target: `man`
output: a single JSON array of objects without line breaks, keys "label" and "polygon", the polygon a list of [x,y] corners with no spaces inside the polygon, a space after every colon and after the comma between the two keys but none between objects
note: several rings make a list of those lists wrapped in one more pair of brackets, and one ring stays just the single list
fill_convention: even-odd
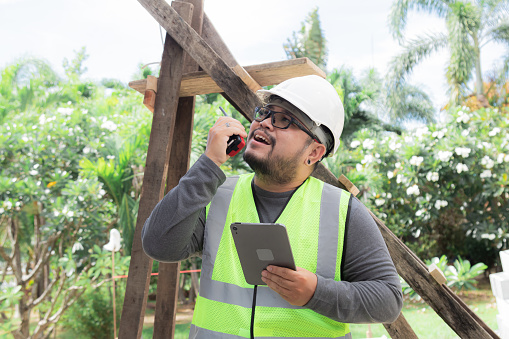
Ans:
[{"label": "man", "polygon": [[[335,89],[325,80],[317,76],[305,76],[288,80],[269,90],[260,90],[267,105],[256,109],[248,137],[240,121],[222,116],[209,131],[206,150],[175,188],[161,200],[145,223],[142,235],[144,251],[158,261],[178,261],[197,254],[202,254],[202,270],[200,288],[190,333],[190,338],[308,337],[351,338],[348,323],[393,322],[399,314],[402,306],[402,294],[398,276],[379,230],[365,207],[348,193],[310,176],[317,163],[325,156],[334,154],[338,148],[344,119],[343,106]],[[277,222],[286,225],[298,270],[269,266],[262,273],[262,279],[267,285],[257,289],[245,282],[229,227],[232,222]],[[232,134],[248,138],[244,158],[255,173],[226,179],[220,167],[229,157],[226,153],[227,141]]]}]

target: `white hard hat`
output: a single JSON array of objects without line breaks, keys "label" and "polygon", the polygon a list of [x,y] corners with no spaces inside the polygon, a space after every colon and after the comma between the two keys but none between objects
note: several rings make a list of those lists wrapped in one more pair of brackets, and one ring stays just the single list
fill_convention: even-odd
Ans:
[{"label": "white hard hat", "polygon": [[[318,137],[321,143],[327,146],[327,138],[326,134],[332,133],[333,144],[330,150],[329,156],[334,154],[337,150],[339,146],[344,123],[344,109],[339,96],[335,88],[326,80],[316,75],[308,75],[287,80],[269,90],[260,90],[257,92],[266,99],[273,95],[280,97],[290,103],[301,111],[311,119],[314,124],[313,128],[310,128],[312,133]],[[325,126],[330,132],[320,127]]]}]

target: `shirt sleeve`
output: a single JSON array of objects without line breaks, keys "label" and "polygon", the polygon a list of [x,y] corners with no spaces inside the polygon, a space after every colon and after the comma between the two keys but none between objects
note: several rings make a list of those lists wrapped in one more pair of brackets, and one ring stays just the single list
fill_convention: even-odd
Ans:
[{"label": "shirt sleeve", "polygon": [[200,253],[203,248],[203,239],[205,223],[205,207],[210,203],[218,188],[226,179],[225,174],[215,163],[203,154],[180,180],[179,184],[175,187],[157,204],[144,224],[142,231],[142,245],[146,254],[156,260],[163,262],[176,262]]},{"label": "shirt sleeve", "polygon": [[349,221],[345,235],[346,239],[341,275],[342,281],[336,281],[318,276],[317,286],[314,295],[305,307],[315,311],[334,320],[345,323],[392,323],[399,315],[402,308],[402,292],[399,278],[382,236],[376,224],[364,205],[356,198],[352,198]]}]

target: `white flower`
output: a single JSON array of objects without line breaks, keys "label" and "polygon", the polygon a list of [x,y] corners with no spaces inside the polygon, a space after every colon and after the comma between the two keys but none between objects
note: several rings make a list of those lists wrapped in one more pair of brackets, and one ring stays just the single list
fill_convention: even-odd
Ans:
[{"label": "white flower", "polygon": [[408,144],[412,143],[413,141],[413,137],[409,136],[405,136],[404,141]]},{"label": "white flower", "polygon": [[4,208],[0,208],[0,214],[3,214],[5,212]]},{"label": "white flower", "polygon": [[29,174],[33,176],[37,175],[38,174],[40,173],[36,170],[32,170],[28,172],[30,173]]},{"label": "white flower", "polygon": [[394,176],[394,172],[392,171],[388,171],[387,173],[387,177],[390,179],[392,179]]},{"label": "white flower", "polygon": [[425,211],[424,209],[420,209],[414,214],[418,217],[421,216]]},{"label": "white flower", "polygon": [[387,193],[387,198],[390,199],[392,198],[392,194],[391,193]]},{"label": "white flower", "polygon": [[29,139],[28,138],[26,135],[23,135],[21,139],[25,142],[28,142]]},{"label": "white flower", "polygon": [[63,114],[67,115],[71,115],[74,110],[73,108],[69,108],[61,107],[57,109],[57,112]]},{"label": "white flower", "polygon": [[400,143],[396,143],[395,141],[391,141],[389,144],[389,148],[392,150],[396,150],[400,148],[403,145]]},{"label": "white flower", "polygon": [[429,133],[429,131],[427,127],[425,125],[424,127],[415,129],[415,133],[416,137],[421,138],[422,136],[430,134]]},{"label": "white flower", "polygon": [[423,162],[424,158],[420,156],[412,156],[412,158],[410,160],[410,164],[413,165],[418,166]]},{"label": "white flower", "polygon": [[385,199],[376,199],[375,202],[376,206],[380,206],[384,204],[385,203]]},{"label": "white flower", "polygon": [[407,195],[419,195],[420,193],[418,186],[415,184],[412,186],[408,187],[406,191]]},{"label": "white flower", "polygon": [[352,148],[356,148],[362,143],[358,140],[354,140],[354,142],[353,140],[350,146]]},{"label": "white flower", "polygon": [[375,141],[370,139],[365,139],[367,140],[364,140],[363,144],[363,148],[368,149],[373,149],[374,147],[374,145]]},{"label": "white flower", "polygon": [[113,155],[109,155],[105,157],[110,160],[116,159],[115,158],[115,156]]},{"label": "white flower", "polygon": [[107,192],[103,189],[100,189],[99,192],[99,196],[101,196],[101,197],[105,195],[106,193]]},{"label": "white flower", "polygon": [[426,177],[428,181],[432,181],[435,182],[439,180],[439,174],[436,172],[428,172],[426,176]]},{"label": "white flower", "polygon": [[398,168],[402,167],[401,166],[401,164],[402,163],[399,162],[395,163],[395,167]]},{"label": "white flower", "polygon": [[467,171],[468,171],[468,167],[464,164],[462,163],[458,163],[456,167],[457,172],[460,173]]},{"label": "white flower", "polygon": [[492,241],[493,240],[497,237],[496,236],[495,234],[489,234],[485,233],[481,235],[481,238],[486,239],[488,239]]},{"label": "white flower", "polygon": [[470,130],[466,129],[462,131],[461,135],[465,137],[469,135],[469,131]]},{"label": "white flower", "polygon": [[455,120],[459,123],[460,122],[467,123],[470,119],[470,115],[467,114],[462,111],[459,111],[458,114],[458,118]]},{"label": "white flower", "polygon": [[77,242],[75,243],[74,244],[72,248],[72,253],[75,253],[76,251],[83,250],[84,248],[81,243]]},{"label": "white flower", "polygon": [[109,130],[110,131],[115,131],[117,129],[117,125],[111,121],[110,121],[107,120],[102,123],[101,128],[104,128]]},{"label": "white flower", "polygon": [[504,161],[504,157],[507,156],[503,153],[499,153],[501,154],[498,154],[497,161],[498,163],[502,163]]},{"label": "white flower", "polygon": [[432,133],[432,137],[434,137],[440,139],[444,137],[446,131],[447,131],[445,128],[439,131],[436,131]]},{"label": "white flower", "polygon": [[490,169],[494,167],[495,162],[488,156],[484,156],[482,160],[481,159],[481,164],[485,166],[488,169]]},{"label": "white flower", "polygon": [[488,170],[484,170],[480,175],[480,178],[488,178],[492,177],[492,173],[491,170],[487,169]]},{"label": "white flower", "polygon": [[358,163],[357,165],[356,163],[356,170],[359,171],[359,172],[363,170],[363,166],[362,165]]},{"label": "white flower", "polygon": [[458,147],[456,149],[455,147],[455,152],[459,155],[460,155],[464,158],[468,157],[471,151],[471,149],[470,148]]},{"label": "white flower", "polygon": [[500,128],[497,127],[495,128],[488,133],[488,135],[492,137],[499,133],[500,132]]},{"label": "white flower", "polygon": [[83,149],[83,153],[86,154],[90,153],[91,150],[88,146]]},{"label": "white flower", "polygon": [[449,161],[453,154],[452,152],[448,151],[439,151],[438,153],[438,157],[441,161],[445,162]]},{"label": "white flower", "polygon": [[435,208],[438,210],[440,210],[441,207],[444,207],[448,205],[448,202],[444,200],[437,200],[435,204]]},{"label": "white flower", "polygon": [[402,174],[398,174],[396,178],[396,181],[398,184],[404,182],[404,176]]}]

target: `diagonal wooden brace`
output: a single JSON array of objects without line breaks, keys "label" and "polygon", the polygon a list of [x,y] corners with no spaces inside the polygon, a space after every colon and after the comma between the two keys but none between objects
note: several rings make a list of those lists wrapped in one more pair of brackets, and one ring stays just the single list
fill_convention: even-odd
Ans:
[{"label": "diagonal wooden brace", "polygon": [[226,63],[205,41],[196,31],[179,16],[177,12],[173,9],[163,0],[138,0],[142,5],[180,46],[199,64],[201,68],[209,74],[231,100],[235,102],[237,107],[242,114],[251,122],[254,112],[254,108],[261,105],[261,101],[256,94],[253,93],[249,87]]}]

